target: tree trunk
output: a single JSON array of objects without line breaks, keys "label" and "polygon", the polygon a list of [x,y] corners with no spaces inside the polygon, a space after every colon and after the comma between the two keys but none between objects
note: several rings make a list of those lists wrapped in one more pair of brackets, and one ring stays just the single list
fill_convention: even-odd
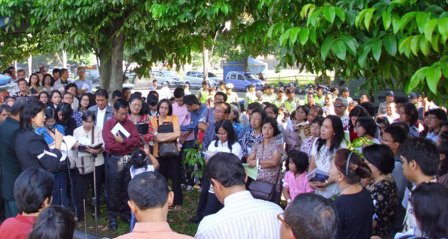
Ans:
[{"label": "tree trunk", "polygon": [[106,89],[108,89],[110,84],[111,76],[111,67],[112,69],[111,60],[112,53],[110,50],[106,49],[101,49],[99,52],[98,57],[100,62],[99,63],[99,71],[101,78],[101,88]]},{"label": "tree trunk", "polygon": [[209,63],[209,51],[205,46],[203,49],[203,77],[204,79],[202,80],[207,81],[208,79]]},{"label": "tree trunk", "polygon": [[112,92],[116,90],[121,90],[123,86],[123,67],[124,45],[124,37],[123,33],[119,32],[117,32],[112,39],[112,45],[111,64],[111,68],[110,83],[108,88],[107,88],[109,92]]}]

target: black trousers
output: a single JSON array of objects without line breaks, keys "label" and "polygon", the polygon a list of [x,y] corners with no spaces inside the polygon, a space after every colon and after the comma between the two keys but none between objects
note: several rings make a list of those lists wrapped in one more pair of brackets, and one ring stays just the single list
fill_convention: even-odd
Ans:
[{"label": "black trousers", "polygon": [[182,205],[183,201],[183,197],[182,193],[181,184],[179,176],[180,175],[179,171],[180,157],[171,157],[163,158],[159,157],[158,159],[160,167],[159,168],[159,172],[165,177],[167,181],[171,179],[172,186],[172,190],[174,194],[174,200],[173,204],[174,206],[178,205]]},{"label": "black trousers", "polygon": [[210,186],[210,180],[207,174],[204,174],[204,175],[201,182],[201,189],[199,198],[198,207],[196,213],[196,217],[200,218],[201,220],[205,215],[205,210],[207,205],[208,197]]},{"label": "black trousers", "polygon": [[205,208],[202,214],[202,217],[217,213],[220,210],[225,206],[220,202],[219,201],[214,193],[210,193],[210,191],[207,196],[207,200]]},{"label": "black trousers", "polygon": [[[84,207],[83,200],[86,200],[86,208],[87,206],[87,202],[89,187],[92,191],[93,197],[95,197],[94,192],[94,172],[82,175],[78,173],[77,188],[77,204],[79,209],[77,217],[83,219],[84,217]],[[96,184],[96,188],[97,194],[95,199],[93,202],[97,207],[97,212],[99,215],[99,210],[101,203],[101,198],[103,186],[105,179],[105,168],[104,163],[103,165],[95,167]]]},{"label": "black trousers", "polygon": [[127,204],[128,199],[127,188],[130,178],[129,167],[121,162],[119,156],[111,155],[108,154],[105,160],[105,164],[106,188],[108,194],[107,207],[107,214],[110,221],[117,220],[117,216],[123,219],[130,218],[130,210]]}]

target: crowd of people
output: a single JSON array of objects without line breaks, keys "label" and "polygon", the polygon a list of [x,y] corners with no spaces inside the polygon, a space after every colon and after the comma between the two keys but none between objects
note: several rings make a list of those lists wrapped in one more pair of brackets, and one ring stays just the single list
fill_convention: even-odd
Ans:
[{"label": "crowd of people", "polygon": [[[85,68],[79,67],[77,71],[79,79],[69,81],[67,69],[54,69],[51,75],[42,68],[25,79],[25,71],[9,68],[3,73],[10,76],[14,87],[2,93],[0,109],[0,176],[3,216],[6,220],[0,226],[0,238],[72,238],[77,224],[86,219],[86,207],[92,207],[94,216],[107,218],[109,230],[116,231],[120,220],[129,224],[131,232],[118,238],[190,238],[172,231],[167,221],[168,211],[174,213],[183,210],[183,192],[199,185],[200,191],[196,214],[183,220],[200,224],[194,238],[354,238],[448,238],[448,125],[446,109],[431,102],[423,95],[396,96],[391,90],[387,92],[385,101],[376,107],[365,93],[358,99],[352,99],[348,88],[308,86],[304,101],[297,96],[293,85],[274,87],[267,84],[262,92],[249,85],[242,102],[233,90],[233,85],[221,83],[213,88],[205,80],[197,95],[191,94],[188,85],[175,88],[173,94],[165,84],[160,88],[154,80],[147,95],[125,88],[110,95],[105,89],[93,89],[91,82],[85,78]],[[196,150],[204,161],[193,166],[185,163],[191,150]],[[104,216],[99,209],[102,204],[107,205]],[[197,170],[205,172],[200,179],[196,175]]]}]

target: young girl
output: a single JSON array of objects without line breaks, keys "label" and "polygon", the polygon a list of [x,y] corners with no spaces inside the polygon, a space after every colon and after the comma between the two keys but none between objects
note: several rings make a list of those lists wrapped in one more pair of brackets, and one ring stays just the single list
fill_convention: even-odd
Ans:
[{"label": "young girl", "polygon": [[322,116],[318,116],[314,118],[314,119],[311,123],[310,121],[311,127],[310,126],[311,135],[306,138],[305,139],[302,143],[300,150],[300,151],[304,152],[309,156],[310,156],[311,150],[314,142],[320,135],[320,129],[322,125],[324,119]]},{"label": "young girl", "polygon": [[359,138],[354,139],[351,145],[354,151],[358,153],[362,153],[362,148],[363,148],[369,145],[376,144],[380,144],[380,142],[375,136],[377,132],[377,126],[375,121],[370,117],[360,117],[357,121],[356,123],[355,132]]},{"label": "young girl", "polygon": [[286,136],[285,141],[287,146],[287,150],[296,150],[300,149],[303,140],[306,138],[305,133],[303,130],[303,126],[307,124],[307,118],[309,111],[309,110],[308,106],[304,105],[303,106],[299,106],[296,111],[291,115],[294,115],[293,119],[289,120],[287,124],[288,125],[285,132]]},{"label": "young girl", "polygon": [[[130,170],[130,174],[131,178],[133,178],[137,175],[141,173],[148,172],[152,172],[158,169],[159,168],[159,164],[157,160],[150,152],[149,146],[145,145],[143,150],[141,149],[137,149],[132,153],[130,161],[131,165]],[[132,212],[131,214],[130,231],[132,231],[136,222],[135,216]]]},{"label": "young girl", "polygon": [[307,170],[309,165],[308,156],[306,153],[300,151],[294,150],[288,151],[289,165],[289,171],[285,173],[283,181],[283,194],[288,204],[293,201],[296,196],[300,194],[306,193],[313,192],[313,190],[310,186],[308,182],[307,175],[308,175]]}]

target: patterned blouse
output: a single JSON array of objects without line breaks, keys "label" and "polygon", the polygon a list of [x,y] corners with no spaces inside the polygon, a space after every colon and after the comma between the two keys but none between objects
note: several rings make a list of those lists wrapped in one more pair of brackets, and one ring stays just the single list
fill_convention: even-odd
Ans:
[{"label": "patterned blouse", "polygon": [[397,201],[396,185],[392,178],[376,182],[373,180],[366,188],[370,193],[374,204],[375,212],[373,219],[374,224],[373,231],[373,235],[379,236],[385,239],[392,238],[393,220],[394,209],[396,205]]},{"label": "patterned blouse", "polygon": [[[154,134],[154,130],[150,121],[150,119],[149,115],[145,114],[141,116],[140,117],[137,121],[138,122],[134,122],[132,118],[131,119],[131,114],[129,114],[128,117],[129,120],[132,121],[139,131],[142,141],[143,141],[147,144],[151,141],[152,141]],[[145,128],[140,126],[147,124],[148,126],[148,130],[146,134],[142,134],[140,131],[140,130]]]},{"label": "patterned blouse", "polygon": [[252,149],[256,143],[258,143],[262,142],[263,137],[261,133],[259,135],[255,135],[255,130],[251,129],[245,133],[243,137],[239,142],[242,147],[242,153],[243,157],[247,156],[248,155],[252,152]]},{"label": "patterned blouse", "polygon": [[302,143],[300,150],[301,151],[305,153],[310,157],[310,156],[314,141],[318,138],[316,137],[310,136],[306,138]]},{"label": "patterned blouse", "polygon": [[[256,154],[256,158],[259,162],[271,159],[273,154],[276,152],[283,153],[282,141],[271,139],[268,145],[264,145],[263,142],[256,143],[252,151]],[[280,192],[280,188],[282,175],[278,175],[281,163],[275,167],[259,169],[257,177],[257,181],[262,181],[274,184],[277,182],[276,189],[277,192]]]}]

